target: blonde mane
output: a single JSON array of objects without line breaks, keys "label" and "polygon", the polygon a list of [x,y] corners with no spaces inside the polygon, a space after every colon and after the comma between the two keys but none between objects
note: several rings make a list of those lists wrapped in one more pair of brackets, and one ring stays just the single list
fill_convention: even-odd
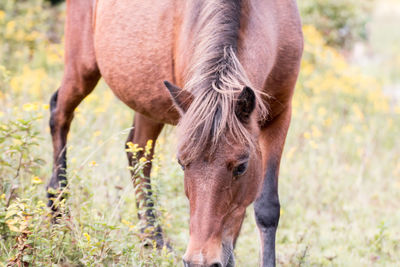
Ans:
[{"label": "blonde mane", "polygon": [[258,116],[265,116],[267,110],[261,98],[261,92],[252,86],[242,66],[237,57],[237,45],[239,32],[241,12],[241,0],[208,0],[202,1],[196,11],[197,23],[199,31],[195,34],[195,47],[184,88],[194,94],[194,99],[186,113],[182,118],[179,124],[178,134],[180,138],[179,150],[188,162],[205,152],[212,153],[217,145],[227,134],[231,134],[237,141],[252,145],[251,136],[244,124],[238,119],[235,113],[236,98],[246,85],[255,90]]}]

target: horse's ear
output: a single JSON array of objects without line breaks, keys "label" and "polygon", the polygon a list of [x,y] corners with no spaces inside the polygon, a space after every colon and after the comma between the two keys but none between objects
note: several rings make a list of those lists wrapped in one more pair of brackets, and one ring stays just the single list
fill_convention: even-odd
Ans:
[{"label": "horse's ear", "polygon": [[235,109],[235,113],[237,117],[242,123],[246,123],[248,122],[250,117],[256,106],[256,97],[254,92],[251,88],[246,86],[239,95],[237,100]]},{"label": "horse's ear", "polygon": [[180,88],[177,86],[167,81],[164,81],[164,83],[169,92],[174,103],[177,109],[182,116],[188,109],[190,105],[193,101],[193,95],[189,92]]}]

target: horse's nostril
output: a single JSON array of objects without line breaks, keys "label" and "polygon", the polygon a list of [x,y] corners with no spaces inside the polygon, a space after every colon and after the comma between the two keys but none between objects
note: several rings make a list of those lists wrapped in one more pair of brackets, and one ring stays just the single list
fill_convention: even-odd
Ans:
[{"label": "horse's nostril", "polygon": [[209,266],[211,267],[223,267],[222,264],[223,263],[218,262],[216,263],[214,263]]}]

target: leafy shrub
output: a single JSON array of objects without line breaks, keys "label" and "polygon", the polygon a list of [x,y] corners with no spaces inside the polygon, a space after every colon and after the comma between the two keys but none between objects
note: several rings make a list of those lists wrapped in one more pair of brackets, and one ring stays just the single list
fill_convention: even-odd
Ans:
[{"label": "leafy shrub", "polygon": [[368,36],[367,27],[367,23],[369,18],[373,0],[357,0],[353,1],[341,0],[301,0],[303,1],[298,1],[302,17],[302,20],[304,24],[314,25],[318,31],[324,35],[324,41],[329,45],[339,48],[350,49],[355,42],[359,41],[366,40]]},{"label": "leafy shrub", "polygon": [[[171,252],[165,248],[159,252],[155,247],[148,249],[143,248],[144,237],[141,231],[142,226],[139,221],[136,225],[124,219],[118,221],[118,225],[113,222],[106,222],[102,216],[93,216],[92,202],[80,203],[81,214],[76,219],[69,208],[71,204],[66,198],[58,204],[61,215],[56,224],[52,223],[53,219],[49,209],[45,205],[45,191],[41,190],[45,180],[37,175],[44,162],[38,155],[38,145],[40,141],[37,125],[38,115],[42,110],[33,104],[26,104],[23,109],[28,115],[23,119],[13,119],[0,123],[0,238],[2,245],[0,249],[0,262],[7,262],[9,266],[50,266],[54,264],[72,263],[87,266],[95,266],[99,264],[109,265],[113,263],[123,262],[124,265],[135,266],[175,266],[177,262]],[[138,160],[137,164],[130,169],[143,179],[143,169],[149,162],[143,157]],[[128,151],[141,151],[142,149],[130,143]],[[152,143],[148,142],[144,150],[144,156],[148,155]],[[74,174],[71,180],[80,180],[79,174]],[[152,209],[157,213],[157,201]],[[155,200],[155,191],[152,192]]]}]

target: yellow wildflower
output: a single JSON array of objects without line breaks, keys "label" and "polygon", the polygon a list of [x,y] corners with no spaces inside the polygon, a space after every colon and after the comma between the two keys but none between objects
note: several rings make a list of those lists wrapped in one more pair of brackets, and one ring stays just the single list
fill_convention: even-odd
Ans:
[{"label": "yellow wildflower", "polygon": [[395,113],[400,114],[400,106],[396,106],[394,109]]},{"label": "yellow wildflower", "polygon": [[287,159],[291,159],[293,157],[294,153],[297,149],[297,147],[292,147],[288,152],[286,156]]},{"label": "yellow wildflower", "polygon": [[391,118],[389,118],[387,122],[390,129],[393,125],[393,119]]},{"label": "yellow wildflower", "polygon": [[93,111],[97,114],[104,113],[106,111],[105,107],[101,106],[98,107]]},{"label": "yellow wildflower", "polygon": [[91,237],[91,236],[87,233],[86,232],[82,234],[86,237],[88,243],[89,241],[90,243]]},{"label": "yellow wildflower", "polygon": [[152,148],[153,140],[149,139],[146,144],[146,148],[152,149],[150,148]]},{"label": "yellow wildflower", "polygon": [[128,221],[124,219],[122,219],[121,222],[126,225],[129,226],[132,224]]},{"label": "yellow wildflower", "polygon": [[143,163],[147,162],[147,159],[145,157],[141,157],[139,161],[141,162],[139,163]]},{"label": "yellow wildflower", "polygon": [[13,139],[12,141],[14,145],[21,145],[22,143],[22,141],[18,139]]},{"label": "yellow wildflower", "polygon": [[133,142],[129,142],[125,144],[128,146],[129,152],[138,152],[143,150],[144,149],[138,146],[140,145],[136,144],[132,143]]},{"label": "yellow wildflower", "polygon": [[33,31],[28,34],[24,34],[24,37],[25,41],[33,41],[37,39],[40,35],[40,33],[36,31]]},{"label": "yellow wildflower", "polygon": [[5,12],[2,10],[0,10],[0,21],[3,21],[5,17]]},{"label": "yellow wildflower", "polygon": [[349,133],[353,132],[354,128],[355,127],[351,124],[349,124],[345,125],[342,129],[343,132],[345,133]]},{"label": "yellow wildflower", "polygon": [[324,120],[324,126],[328,127],[332,125],[332,119],[330,118],[328,118]]},{"label": "yellow wildflower", "polygon": [[23,105],[23,110],[26,111],[34,111],[38,110],[38,105],[33,103],[27,103]]},{"label": "yellow wildflower", "polygon": [[311,137],[310,131],[309,133],[308,131],[303,134],[303,135],[305,139],[310,139]]},{"label": "yellow wildflower", "polygon": [[129,152],[133,154],[133,158],[136,158],[137,157],[137,153],[144,150],[142,149],[144,148],[139,147],[138,144],[134,144],[131,142],[127,142],[127,144],[125,144],[129,147],[126,150],[126,152]]},{"label": "yellow wildflower", "polygon": [[96,161],[91,161],[89,164],[89,166],[93,167],[97,165]]},{"label": "yellow wildflower", "polygon": [[311,140],[309,144],[310,144],[310,146],[314,149],[318,149],[318,147],[319,147],[317,143],[312,140]]},{"label": "yellow wildflower", "polygon": [[34,184],[41,184],[44,182],[37,176],[33,176],[31,180],[31,183]]},{"label": "yellow wildflower", "polygon": [[362,111],[361,110],[358,105],[354,104],[352,108],[353,108],[353,112],[354,112],[358,119],[362,121],[364,119],[364,115]]},{"label": "yellow wildflower", "polygon": [[149,139],[146,144],[145,149],[145,154],[148,155],[150,154],[150,150],[151,150],[153,144],[153,140]]},{"label": "yellow wildflower", "polygon": [[17,23],[13,20],[12,20],[8,22],[6,26],[6,32],[5,30],[6,36],[6,37],[11,38],[9,37],[13,37],[14,32],[16,24]]},{"label": "yellow wildflower", "polygon": [[318,138],[322,136],[322,132],[315,126],[313,124],[312,129],[312,135],[314,138]]}]

